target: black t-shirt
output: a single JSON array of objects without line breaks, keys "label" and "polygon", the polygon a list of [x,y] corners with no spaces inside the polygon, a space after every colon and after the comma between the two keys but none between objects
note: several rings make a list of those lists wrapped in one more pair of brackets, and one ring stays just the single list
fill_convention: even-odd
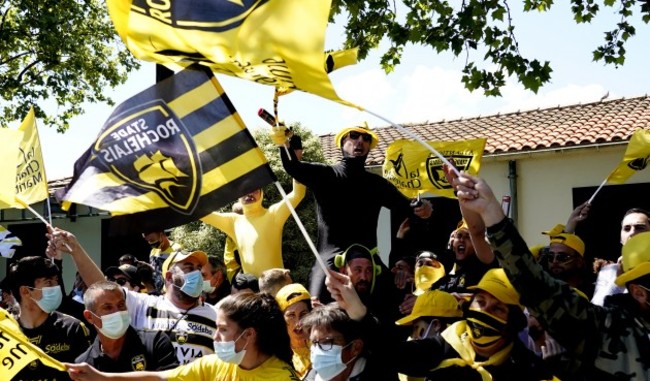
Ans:
[{"label": "black t-shirt", "polygon": [[[44,323],[33,329],[20,326],[22,331],[31,343],[42,349],[45,353],[62,362],[74,362],[75,358],[89,347],[89,333],[87,328],[84,323],[68,315],[56,311],[51,313]],[[71,380],[67,372],[62,372],[50,367],[45,366],[41,362],[37,360],[28,365],[11,380],[16,381],[54,381]]]},{"label": "black t-shirt", "polygon": [[99,337],[97,337],[91,347],[78,357],[74,361],[78,363],[85,362],[102,371],[114,373],[120,372],[143,371],[157,371],[175,368],[179,365],[170,338],[162,331],[137,331],[130,326],[125,334],[126,338],[119,356],[116,361],[102,352]]},{"label": "black t-shirt", "polygon": [[470,292],[466,287],[477,285],[480,280],[488,270],[499,267],[498,261],[496,259],[490,264],[485,264],[478,259],[475,254],[460,263],[457,263],[453,274],[447,274],[433,285],[432,285],[431,289],[439,289],[451,293],[465,293]]}]

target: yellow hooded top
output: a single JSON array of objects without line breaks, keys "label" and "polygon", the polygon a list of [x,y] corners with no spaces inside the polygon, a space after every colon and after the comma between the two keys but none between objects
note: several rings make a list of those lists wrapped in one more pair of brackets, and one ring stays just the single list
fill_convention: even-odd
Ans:
[{"label": "yellow hooded top", "polygon": [[[267,209],[262,206],[262,197],[254,203],[243,206],[245,214],[213,212],[200,220],[224,232],[235,241],[239,252],[242,270],[245,273],[251,274],[259,278],[263,271],[272,268],[284,268],[282,257],[282,234],[284,225],[291,212],[283,200],[272,205]],[[306,192],[305,186],[293,180],[293,191],[286,196],[294,208],[302,201]]]}]

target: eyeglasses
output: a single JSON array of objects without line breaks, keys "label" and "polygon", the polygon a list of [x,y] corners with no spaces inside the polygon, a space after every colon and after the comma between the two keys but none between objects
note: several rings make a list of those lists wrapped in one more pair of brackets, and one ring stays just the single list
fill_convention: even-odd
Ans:
[{"label": "eyeglasses", "polygon": [[360,136],[366,142],[371,142],[372,140],[372,136],[368,134],[355,131],[351,131],[350,133],[349,131],[348,137],[353,140],[357,140]]},{"label": "eyeglasses", "polygon": [[541,259],[549,263],[555,262],[556,261],[560,263],[567,263],[572,261],[575,259],[575,255],[564,253],[556,253],[548,252],[541,255]]},{"label": "eyeglasses", "polygon": [[[311,343],[317,345],[321,350],[325,351],[329,351],[334,347],[332,346],[337,345],[334,338],[324,338],[324,339],[317,341],[311,341]],[[351,344],[351,342],[347,344],[342,347],[345,348]]]}]

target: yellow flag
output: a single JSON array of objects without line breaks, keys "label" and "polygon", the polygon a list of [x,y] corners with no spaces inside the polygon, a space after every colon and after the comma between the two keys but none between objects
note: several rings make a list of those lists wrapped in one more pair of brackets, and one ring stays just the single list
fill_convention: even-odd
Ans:
[{"label": "yellow flag", "polygon": [[645,169],[650,159],[650,131],[642,129],[638,129],[631,137],[624,155],[624,157],[620,164],[610,174],[607,179],[607,182],[611,184],[622,184],[626,182],[628,178],[638,171]]},{"label": "yellow flag", "polygon": [[286,89],[299,89],[353,107],[359,107],[339,98],[332,85],[323,64],[324,38],[332,0],[216,0],[199,2],[186,0],[166,1],[134,0],[107,0],[108,10],[118,33],[130,51],[138,58],[166,65],[171,68],[186,67],[196,62],[209,66],[214,72],[235,76],[263,84]]},{"label": "yellow flag", "polygon": [[[32,204],[44,200],[48,198],[48,187],[40,141],[33,106],[18,129],[24,132],[23,138],[19,148],[17,174],[15,183],[16,191],[16,196],[21,198],[26,204]],[[13,207],[18,208],[25,208],[21,203],[14,202]]]},{"label": "yellow flag", "polygon": [[46,354],[38,347],[29,342],[29,341],[20,330],[19,325],[9,313],[0,307],[0,359],[0,373],[3,379],[9,380],[21,370],[35,360],[39,360],[45,365],[65,372],[65,368],[62,363]]},{"label": "yellow flag", "polygon": [[4,147],[0,151],[0,208],[7,208],[14,207],[16,190],[17,159],[20,145],[24,134],[23,131],[4,128],[0,128],[0,140]]},{"label": "yellow flag", "polygon": [[[383,176],[392,183],[405,195],[409,197],[414,197],[422,193],[428,192],[451,198],[455,198],[452,187],[447,181],[444,174],[442,161],[424,146],[416,141],[402,140],[397,140],[387,147],[383,169]],[[474,175],[478,174],[486,142],[485,138],[461,141],[427,142],[448,160],[452,160],[458,169]]]}]

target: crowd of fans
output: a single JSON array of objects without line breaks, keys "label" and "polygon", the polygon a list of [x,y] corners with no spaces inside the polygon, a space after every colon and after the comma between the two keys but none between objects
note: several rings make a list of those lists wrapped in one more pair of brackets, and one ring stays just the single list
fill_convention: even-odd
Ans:
[{"label": "crowd of fans", "polygon": [[[3,307],[15,316],[28,340],[66,365],[67,373],[33,362],[12,379],[17,381],[102,380],[315,380],[319,381],[412,380],[650,380],[650,212],[634,208],[623,216],[620,233],[622,246],[620,263],[599,262],[595,269],[585,257],[585,243],[575,232],[576,224],[588,217],[590,204],[583,204],[571,213],[566,224],[547,230],[548,243],[540,247],[528,247],[484,180],[446,168],[448,180],[456,191],[463,219],[450,234],[447,249],[436,253],[397,243],[386,265],[375,248],[378,211],[383,205],[403,220],[395,239],[408,242],[410,222],[437,217],[426,199],[414,204],[381,178],[362,170],[368,153],[378,138],[366,125],[344,129],[335,138],[345,157],[341,163],[332,166],[300,162],[300,149],[281,127],[274,131],[274,141],[290,150],[280,150],[285,168],[296,180],[293,188],[300,190],[294,204],[304,195],[303,184],[314,193],[318,206],[319,250],[328,269],[316,263],[308,287],[293,281],[290,270],[279,267],[277,234],[289,214],[281,202],[268,209],[261,208],[261,191],[240,198],[244,213],[214,213],[205,221],[232,232],[228,252],[221,256],[199,250],[184,250],[161,231],[142,234],[152,248],[149,264],[126,254],[102,272],[71,233],[57,228],[49,232],[46,256],[27,256],[13,263],[1,284]],[[78,272],[72,291],[64,297],[61,284],[60,255],[69,255]],[[263,237],[272,234],[271,247],[266,253]],[[242,236],[247,236],[244,253],[237,253]],[[274,230],[264,226],[271,220]]]}]

